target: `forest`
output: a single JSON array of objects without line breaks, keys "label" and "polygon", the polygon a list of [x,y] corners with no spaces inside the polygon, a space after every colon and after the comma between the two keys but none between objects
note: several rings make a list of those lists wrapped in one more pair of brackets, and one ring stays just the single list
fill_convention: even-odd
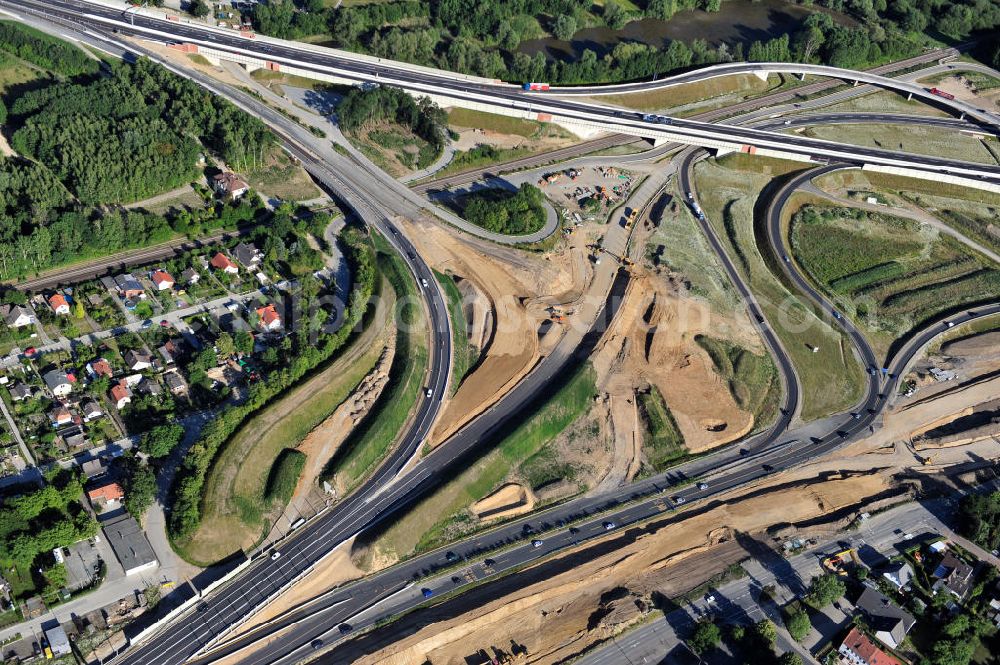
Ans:
[{"label": "forest", "polygon": [[367,125],[382,122],[393,122],[409,129],[416,135],[429,143],[438,154],[443,149],[447,136],[447,114],[427,97],[416,99],[398,88],[376,87],[367,89],[353,88],[345,94],[337,110],[340,125],[345,132],[353,132]]},{"label": "forest", "polygon": [[858,24],[850,26],[835,22],[828,13],[814,12],[785,34],[766,41],[712,45],[703,40],[672,41],[663,48],[623,42],[604,56],[588,48],[579,60],[549,60],[540,52],[533,57],[516,50],[522,41],[540,36],[540,30],[566,40],[580,27],[605,24],[615,30],[641,17],[667,20],[682,10],[726,11],[721,0],[639,0],[640,11],[629,10],[615,0],[607,0],[599,11],[587,0],[431,0],[427,2],[408,0],[327,8],[320,0],[275,0],[255,10],[255,27],[263,33],[292,39],[315,35],[330,35],[335,45],[359,52],[514,82],[537,80],[568,84],[626,81],[660,75],[693,66],[729,61],[796,61],[858,68],[917,54],[932,39],[951,41],[963,40],[977,32],[984,33],[983,59],[1000,65],[1000,43],[987,33],[1000,25],[1000,4],[987,0],[815,0],[816,5],[847,15]]},{"label": "forest", "polygon": [[248,169],[260,162],[276,140],[263,123],[194,84],[143,58],[134,64],[112,63],[105,68],[105,76],[97,76],[98,62],[66,43],[20,25],[0,21],[0,48],[59,75],[0,104],[0,115],[18,157],[0,158],[0,279],[18,278],[73,261],[166,240],[178,234],[194,234],[251,221],[259,212],[254,206],[217,204],[168,218],[139,210],[125,210],[114,206],[157,195],[193,181],[200,173],[200,158],[206,150],[217,154],[235,169]]},{"label": "forest", "polygon": [[462,214],[465,219],[481,227],[493,232],[510,235],[526,235],[539,230],[545,225],[545,210],[542,204],[543,196],[542,191],[530,184],[523,184],[517,192],[502,190],[491,190],[476,192],[465,197],[462,201]]}]

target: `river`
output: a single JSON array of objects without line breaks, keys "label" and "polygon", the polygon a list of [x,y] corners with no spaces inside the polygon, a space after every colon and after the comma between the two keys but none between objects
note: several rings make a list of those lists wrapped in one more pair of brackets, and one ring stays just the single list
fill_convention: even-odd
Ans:
[{"label": "river", "polygon": [[[606,27],[585,28],[577,32],[570,41],[548,38],[523,41],[517,50],[532,55],[541,51],[551,58],[575,61],[587,49],[593,50],[600,56],[610,52],[618,42],[638,42],[661,48],[674,39],[689,42],[700,38],[715,46],[724,43],[763,41],[780,35],[796,27],[803,18],[813,11],[823,9],[793,4],[784,0],[725,0],[721,12],[709,13],[699,10],[688,10],[676,13],[668,22],[650,18],[634,21],[617,31]],[[831,13],[835,21],[848,25],[857,23],[842,14]]]}]

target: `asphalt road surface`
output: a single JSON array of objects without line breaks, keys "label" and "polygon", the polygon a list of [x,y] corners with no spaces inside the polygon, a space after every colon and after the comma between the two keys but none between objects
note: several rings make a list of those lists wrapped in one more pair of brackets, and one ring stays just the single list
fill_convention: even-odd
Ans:
[{"label": "asphalt road surface", "polygon": [[[932,173],[957,175],[1000,185],[1000,166],[975,164],[937,157],[913,155],[884,149],[845,145],[805,137],[784,135],[757,129],[727,126],[723,128],[704,122],[675,118],[666,123],[644,119],[644,114],[588,104],[554,96],[525,92],[512,85],[487,83],[480,79],[427,69],[417,69],[387,60],[351,57],[342,52],[320,49],[268,38],[250,39],[235,32],[215,30],[182,22],[156,18],[77,0],[1,0],[0,5],[34,9],[48,16],[60,16],[77,24],[105,28],[113,26],[120,32],[168,41],[185,41],[235,53],[251,54],[261,59],[319,71],[335,68],[338,76],[361,81],[373,81],[404,86],[417,92],[436,93],[455,99],[513,108],[529,112],[549,113],[577,121],[613,123],[617,127],[632,128],[644,134],[685,135],[693,144],[702,140],[735,141],[758,147],[786,151],[818,159],[901,166]],[[721,71],[739,73],[759,71],[799,72],[876,82],[879,86],[911,94],[960,113],[976,116],[987,126],[995,124],[997,119],[962,102],[943,99],[927,92],[919,86],[869,74],[819,66],[778,63],[740,63],[703,68],[671,78],[673,82],[691,82],[719,76]],[[665,84],[659,81],[631,85],[651,89]]]}]

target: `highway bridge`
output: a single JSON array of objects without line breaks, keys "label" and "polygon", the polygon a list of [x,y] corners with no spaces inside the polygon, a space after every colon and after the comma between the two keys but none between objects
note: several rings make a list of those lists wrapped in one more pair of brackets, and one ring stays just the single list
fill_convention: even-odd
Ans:
[{"label": "highway bridge", "polygon": [[[271,125],[314,176],[348,203],[359,216],[380,230],[406,259],[417,279],[425,278],[436,288],[424,290],[432,325],[432,337],[436,346],[429,376],[433,396],[419,404],[414,426],[404,434],[403,442],[385,466],[360,491],[299,532],[282,547],[282,557],[276,562],[262,556],[195,609],[177,620],[145,644],[126,653],[118,662],[155,665],[181,664],[244,619],[281,588],[293,583],[337,544],[387,518],[432,488],[443,471],[466,459],[478,442],[493,435],[526,411],[553,381],[588,351],[586,346],[563,345],[487,414],[475,420],[434,453],[405,473],[398,473],[415,450],[433,419],[447,384],[450,343],[446,310],[428,268],[391,218],[401,200],[381,201],[364,174],[354,174],[318,159],[303,142],[302,128],[251,98],[247,99],[206,77],[191,76],[201,84],[251,110]],[[837,430],[810,442],[782,440],[790,418],[788,412],[745,460],[734,451],[691,465],[692,472],[720,474],[705,491],[688,485],[674,495],[680,498],[703,498],[834,449],[868,430],[895,389],[895,378],[871,380],[858,418],[845,416]],[[37,11],[40,4],[66,21],[69,14],[80,24],[80,3],[58,0],[44,4],[33,0],[0,0],[0,6],[28,6]],[[370,602],[393,590],[389,587],[349,586],[344,591],[354,602],[343,610]],[[904,347],[913,356],[920,345],[940,333],[944,324],[936,323]],[[958,323],[1000,311],[999,305],[956,314],[947,321]],[[918,158],[889,151],[875,151],[910,168],[922,168]],[[786,412],[797,401],[795,376],[782,372],[786,379]],[[977,170],[985,167],[946,160],[948,165],[932,164],[928,168]],[[595,335],[613,313],[614,299],[595,323]],[[979,186],[997,182],[995,173],[973,175]],[[730,135],[743,128],[712,126],[714,132]],[[609,292],[620,292],[626,277],[621,273]],[[642,518],[642,509],[622,515],[623,521]],[[622,495],[648,490],[643,484],[622,491]],[[264,54],[278,47],[257,40]],[[776,141],[788,141],[796,138],[767,132]],[[510,90],[517,103],[528,103],[520,92]],[[91,34],[114,41],[101,28]],[[607,110],[610,123],[621,111]],[[850,148],[855,157],[847,163],[858,164],[857,148]],[[642,121],[628,121],[647,132]],[[772,348],[781,363],[780,345]],[[690,165],[697,156],[694,152],[684,164]],[[546,538],[553,548],[560,539]],[[868,362],[863,346],[858,354]],[[754,319],[769,331],[765,320]],[[541,547],[536,555],[552,551]],[[748,305],[752,315],[761,311]],[[825,309],[821,297],[816,306]],[[513,562],[523,554],[511,554]],[[664,477],[649,482],[668,482]],[[468,82],[469,87],[487,84]],[[890,366],[901,366],[896,359]]]},{"label": "highway bridge", "polygon": [[[320,47],[183,22],[149,10],[138,10],[110,0],[1,0],[0,4],[67,20],[77,24],[174,44],[189,44],[205,55],[344,83],[373,82],[399,87],[450,104],[517,116],[556,120],[596,131],[611,131],[665,141],[675,141],[725,151],[745,151],[806,161],[845,162],[914,176],[1000,191],[1000,167],[850,145],[750,128],[722,127],[705,122],[675,118],[667,122],[649,120],[643,114],[569,99],[548,93],[527,92],[509,84]],[[675,82],[692,82],[731,73],[761,71],[811,74],[860,81],[920,97],[932,96],[935,103],[973,117],[986,126],[996,125],[996,117],[961,102],[936,97],[915,85],[874,74],[819,66],[782,63],[734,63],[707,67],[673,78]],[[631,84],[628,92],[661,85],[664,81]]]}]

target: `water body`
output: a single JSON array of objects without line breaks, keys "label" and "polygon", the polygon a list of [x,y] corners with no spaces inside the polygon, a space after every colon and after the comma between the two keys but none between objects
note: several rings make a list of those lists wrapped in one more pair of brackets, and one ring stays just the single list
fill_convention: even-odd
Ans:
[{"label": "water body", "polygon": [[[632,22],[618,31],[605,27],[587,28],[577,32],[570,41],[547,38],[522,42],[517,50],[532,55],[541,52],[554,59],[577,60],[587,48],[596,52],[599,57],[610,52],[618,42],[637,42],[663,48],[672,40],[692,41],[701,38],[713,46],[725,43],[763,41],[780,35],[794,28],[810,13],[821,8],[809,8],[782,0],[725,0],[720,12],[710,13],[699,10],[687,10],[676,14],[668,21],[649,18]],[[852,19],[841,14],[831,13],[835,21],[847,25],[857,24]]]}]

